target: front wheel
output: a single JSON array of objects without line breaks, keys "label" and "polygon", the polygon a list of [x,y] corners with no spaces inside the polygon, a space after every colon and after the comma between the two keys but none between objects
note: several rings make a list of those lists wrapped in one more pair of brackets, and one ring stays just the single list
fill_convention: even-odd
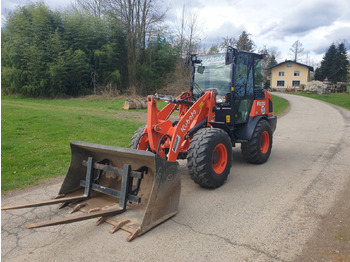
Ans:
[{"label": "front wheel", "polygon": [[144,126],[140,126],[135,132],[132,138],[130,143],[129,148],[143,150],[149,150],[148,137],[147,133],[144,133],[144,131],[146,127],[146,125],[142,125]]},{"label": "front wheel", "polygon": [[226,181],[227,177],[230,172],[232,155],[232,147],[231,140],[227,133],[224,130],[216,128],[205,128],[198,131],[193,137],[190,143],[190,146],[188,150],[187,160],[187,164],[191,177],[194,181],[196,183],[205,188],[216,188],[222,185]]},{"label": "front wheel", "polygon": [[257,164],[261,164],[266,162],[271,154],[272,142],[273,139],[271,127],[268,121],[263,119],[258,122],[253,133],[251,140],[247,142],[241,144],[241,148],[242,154],[245,160],[250,163]]}]

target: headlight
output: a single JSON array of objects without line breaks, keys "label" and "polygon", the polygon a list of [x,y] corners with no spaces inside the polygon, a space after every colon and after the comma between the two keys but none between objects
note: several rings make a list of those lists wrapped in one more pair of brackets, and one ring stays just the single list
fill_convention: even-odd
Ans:
[{"label": "headlight", "polygon": [[220,95],[216,95],[216,103],[217,103],[221,104],[226,102],[226,96]]}]

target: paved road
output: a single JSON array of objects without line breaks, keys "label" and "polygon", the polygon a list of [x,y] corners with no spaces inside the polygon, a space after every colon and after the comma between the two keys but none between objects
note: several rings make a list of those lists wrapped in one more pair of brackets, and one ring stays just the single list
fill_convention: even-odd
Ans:
[{"label": "paved road", "polygon": [[[25,224],[65,215],[68,210],[58,210],[54,207],[42,207],[23,210],[2,211],[2,261],[240,261],[292,261],[300,254],[306,242],[316,229],[323,215],[327,213],[350,178],[350,112],[318,101],[302,97],[279,94],[289,100],[291,105],[290,111],[278,120],[271,157],[267,163],[257,166],[245,163],[242,158],[239,147],[234,149],[231,173],[226,183],[221,187],[215,190],[202,189],[192,182],[187,173],[184,160],[181,163],[182,189],[179,212],[176,216],[131,242],[126,242],[127,232],[120,231],[112,235],[107,232],[112,227],[106,223],[96,227],[93,220],[52,227],[29,230],[24,228]],[[56,181],[27,190],[11,193],[2,197],[2,205],[45,200],[56,195],[61,183]]]}]

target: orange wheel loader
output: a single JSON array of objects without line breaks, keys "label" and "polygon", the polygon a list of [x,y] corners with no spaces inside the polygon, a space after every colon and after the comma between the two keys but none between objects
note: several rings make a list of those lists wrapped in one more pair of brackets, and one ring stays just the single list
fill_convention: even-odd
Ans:
[{"label": "orange wheel loader", "polygon": [[[98,223],[107,222],[113,226],[109,233],[122,229],[130,233],[129,241],[141,235],[177,213],[181,187],[177,159],[187,159],[187,165],[192,179],[199,185],[206,188],[216,188],[224,184],[230,171],[233,147],[239,142],[244,159],[250,163],[261,164],[267,161],[271,153],[273,133],[276,128],[277,118],[273,114],[273,103],[270,95],[262,87],[261,54],[239,51],[229,46],[226,53],[204,56],[187,54],[186,65],[192,67],[190,90],[176,97],[155,95],[147,97],[147,124],[139,128],[132,137],[129,149],[83,142],[71,142],[71,163],[58,194],[54,199],[35,203],[25,203],[21,205],[2,207],[3,210],[21,208],[26,208],[61,203],[60,208],[67,206],[73,207],[71,213],[79,211],[84,213],[54,220],[34,223],[26,226],[32,228],[69,223],[98,217]],[[158,99],[168,103],[161,111],[157,107]]]}]

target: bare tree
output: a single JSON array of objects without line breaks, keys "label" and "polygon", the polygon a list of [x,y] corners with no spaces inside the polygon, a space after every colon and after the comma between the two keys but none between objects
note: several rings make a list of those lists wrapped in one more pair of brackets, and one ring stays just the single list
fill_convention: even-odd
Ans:
[{"label": "bare tree", "polygon": [[128,67],[129,85],[135,87],[136,83],[136,73],[137,65],[142,50],[146,48],[146,42],[152,35],[156,31],[157,27],[163,19],[167,10],[161,11],[157,6],[155,0],[106,0],[107,2],[110,13],[122,22],[126,28],[127,32],[128,58]]},{"label": "bare tree", "polygon": [[88,12],[92,14],[96,17],[101,18],[101,17],[106,5],[105,0],[76,0],[76,7],[79,9],[81,9]]},{"label": "bare tree", "polygon": [[219,44],[220,49],[225,50],[227,50],[225,49],[229,46],[233,46],[232,47],[236,46],[237,40],[233,37],[229,38],[228,35],[225,39],[224,37],[223,40],[220,44],[220,46]]},{"label": "bare tree", "polygon": [[259,50],[259,53],[263,54],[264,56],[263,60],[262,58],[262,63],[263,81],[265,85],[266,88],[270,87],[270,83],[271,67],[277,64],[277,59],[281,56],[281,52],[275,47],[270,47],[268,48],[265,46]]},{"label": "bare tree", "polygon": [[197,52],[198,50],[198,46],[200,42],[201,41],[200,36],[202,33],[201,27],[199,24],[198,18],[198,14],[194,12],[190,12],[189,16],[188,27],[188,52],[193,53]]},{"label": "bare tree", "polygon": [[202,28],[199,22],[199,18],[198,13],[194,12],[186,13],[186,7],[187,6],[183,5],[182,14],[180,19],[177,23],[177,25],[174,33],[175,37],[173,41],[174,44],[179,47],[180,52],[180,56],[183,57],[189,52],[194,53],[198,52],[199,48],[199,43],[201,42]]},{"label": "bare tree", "polygon": [[255,45],[253,41],[249,38],[250,34],[246,33],[246,31],[243,31],[241,35],[239,37],[237,41],[237,39],[233,37],[229,38],[230,37],[223,38],[223,40],[220,44],[220,48],[224,50],[229,46],[235,47],[236,49],[241,50],[253,52],[255,49]]},{"label": "bare tree", "polygon": [[186,24],[187,22],[185,18],[185,3],[183,6],[182,13],[179,26],[177,26],[177,33],[175,41],[178,46],[180,50],[180,57],[182,57],[186,54],[185,47],[185,36]]},{"label": "bare tree", "polygon": [[295,62],[297,62],[300,55],[304,50],[303,46],[302,48],[302,43],[298,40],[295,42],[294,43],[290,49],[291,53],[292,51],[292,56]]}]

